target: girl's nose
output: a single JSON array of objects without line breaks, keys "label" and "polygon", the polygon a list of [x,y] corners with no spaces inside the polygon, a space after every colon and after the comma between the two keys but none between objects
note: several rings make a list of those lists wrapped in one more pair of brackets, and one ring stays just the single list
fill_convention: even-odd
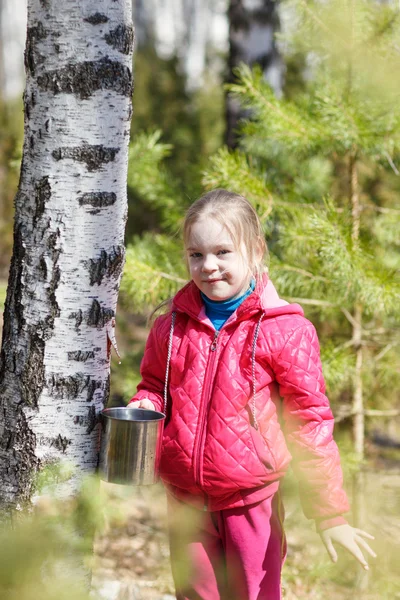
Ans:
[{"label": "girl's nose", "polygon": [[211,255],[206,255],[203,262],[202,269],[205,272],[213,272],[218,269],[217,268],[215,257]]}]

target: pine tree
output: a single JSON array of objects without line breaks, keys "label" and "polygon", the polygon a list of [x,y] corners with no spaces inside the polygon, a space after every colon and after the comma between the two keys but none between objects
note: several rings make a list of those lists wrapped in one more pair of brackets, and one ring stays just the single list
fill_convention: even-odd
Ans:
[{"label": "pine tree", "polygon": [[[337,0],[326,3],[291,0],[283,6],[291,17],[291,27],[280,40],[282,51],[290,58],[302,55],[308,70],[305,90],[289,100],[276,97],[258,69],[251,70],[243,64],[237,71],[237,82],[228,88],[250,112],[252,119],[243,125],[241,147],[233,153],[223,147],[212,159],[203,180],[206,188],[222,186],[244,194],[255,204],[265,226],[271,254],[271,276],[283,296],[304,305],[308,316],[319,325],[325,376],[338,421],[352,417],[355,454],[359,461],[364,457],[365,416],[370,417],[371,428],[383,414],[387,417],[398,414],[394,390],[399,382],[398,361],[395,353],[399,343],[399,241],[400,210],[396,203],[399,181],[400,108],[397,102],[399,10],[391,6],[378,5],[368,0]],[[129,252],[124,287],[131,290],[136,286],[136,308],[153,305],[171,295],[185,281],[185,273],[181,266],[179,244],[167,239],[180,219],[173,214],[170,191],[160,189],[157,199],[170,219],[157,238],[147,233]],[[173,190],[179,214],[189,202]],[[167,185],[165,172],[154,169],[160,185]],[[140,273],[140,283],[133,273]]]},{"label": "pine tree", "polygon": [[[224,185],[250,196],[264,217],[271,250],[271,276],[286,299],[297,301],[306,308],[306,313],[318,326],[321,340],[324,371],[337,422],[345,419],[352,429],[353,448],[351,459],[353,524],[365,526],[367,515],[365,496],[364,458],[366,425],[372,429],[382,417],[389,419],[400,414],[396,390],[400,382],[398,357],[400,308],[399,245],[400,208],[395,198],[399,190],[400,116],[398,101],[398,44],[400,29],[400,10],[391,6],[383,6],[369,0],[333,0],[327,3],[296,0],[287,3],[294,19],[290,35],[281,41],[288,54],[305,54],[310,78],[303,93],[294,95],[290,100],[276,98],[257,69],[252,72],[244,65],[237,72],[238,82],[229,88],[252,114],[252,120],[244,124],[241,150],[232,155],[221,149],[204,179],[208,187]],[[357,578],[357,588],[365,590],[368,584],[367,574]]]}]

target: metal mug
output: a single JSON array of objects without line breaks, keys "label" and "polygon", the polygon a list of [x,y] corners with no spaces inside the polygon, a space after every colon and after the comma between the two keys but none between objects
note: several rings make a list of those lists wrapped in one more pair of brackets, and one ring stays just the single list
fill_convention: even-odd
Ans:
[{"label": "metal mug", "polygon": [[159,466],[165,417],[163,413],[151,410],[136,408],[107,408],[101,412],[102,430],[100,452],[99,471],[101,479],[108,482],[129,485],[149,485],[157,482],[159,477]]}]

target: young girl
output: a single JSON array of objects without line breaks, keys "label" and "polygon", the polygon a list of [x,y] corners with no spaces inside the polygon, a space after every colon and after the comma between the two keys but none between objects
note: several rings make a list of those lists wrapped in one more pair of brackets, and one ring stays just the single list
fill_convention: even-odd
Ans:
[{"label": "young girl", "polygon": [[263,266],[266,246],[261,226],[254,209],[244,197],[218,188],[203,196],[188,209],[182,233],[191,281],[174,296],[168,313],[157,318],[149,335],[141,368],[142,380],[129,406],[163,411],[167,414],[160,471],[167,490],[170,518],[178,526],[170,527],[171,565],[179,600],[276,600],[281,598],[280,575],[286,549],[279,486],[291,460],[298,478],[302,505],[306,516],[313,519],[332,560],[338,559],[332,542],[337,542],[349,550],[364,567],[369,569],[362,550],[375,555],[364,538],[373,538],[369,534],[351,527],[342,516],[349,508],[344,490],[338,450],[332,436],[333,417],[326,397],[316,332],[298,304],[290,304],[280,299]]}]

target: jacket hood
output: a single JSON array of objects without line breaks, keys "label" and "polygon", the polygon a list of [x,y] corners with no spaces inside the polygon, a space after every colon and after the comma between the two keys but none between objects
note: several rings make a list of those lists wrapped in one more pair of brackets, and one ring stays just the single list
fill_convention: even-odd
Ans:
[{"label": "jacket hood", "polygon": [[[258,281],[255,289],[243,302],[234,313],[235,319],[230,318],[229,322],[247,318],[263,311],[265,318],[269,318],[287,314],[295,314],[304,315],[302,307],[296,303],[289,303],[280,298],[272,282],[266,273],[263,278]],[[204,305],[199,290],[192,280],[175,295],[172,304],[172,310],[181,311],[198,320],[202,321],[206,318]]]}]

